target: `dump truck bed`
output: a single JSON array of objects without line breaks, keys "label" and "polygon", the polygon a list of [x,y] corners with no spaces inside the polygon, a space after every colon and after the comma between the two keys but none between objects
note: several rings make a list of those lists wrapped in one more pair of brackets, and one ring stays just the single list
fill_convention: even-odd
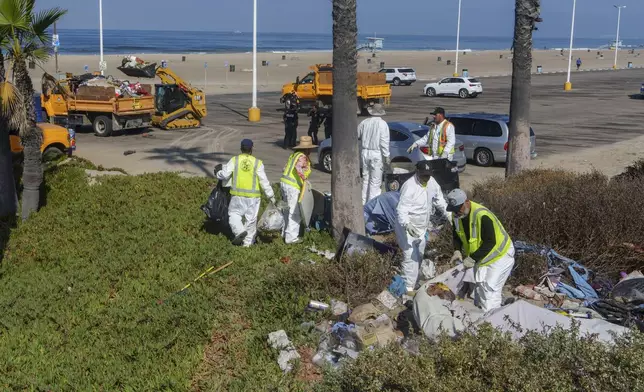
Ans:
[{"label": "dump truck bed", "polygon": [[[391,87],[386,81],[386,76],[384,73],[358,72],[357,79],[357,97],[365,100],[382,98],[387,99],[391,96]],[[333,87],[332,72],[319,72],[319,80],[317,86],[317,91],[318,95],[322,96],[324,95],[329,96],[333,95]]]},{"label": "dump truck bed", "polygon": [[[123,97],[117,98],[115,95],[115,89],[110,87],[90,86],[83,86],[78,88],[76,94],[68,96],[67,105],[68,111],[113,113],[121,116],[135,114],[150,113],[154,113],[154,98],[152,95],[136,97]],[[151,86],[142,86],[147,92],[151,91]]]}]

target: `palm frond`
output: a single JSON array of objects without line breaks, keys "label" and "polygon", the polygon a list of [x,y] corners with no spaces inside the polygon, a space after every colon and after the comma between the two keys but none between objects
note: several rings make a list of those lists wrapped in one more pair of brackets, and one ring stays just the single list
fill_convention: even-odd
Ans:
[{"label": "palm frond", "polygon": [[28,125],[25,108],[23,106],[23,100],[20,91],[10,82],[5,81],[0,83],[0,114],[7,119],[11,128],[19,130],[20,134],[26,130]]},{"label": "palm frond", "polygon": [[40,11],[36,13],[32,16],[32,20],[31,24],[33,29],[33,34],[43,43],[50,43],[52,37],[49,35],[47,30],[56,22],[62,18],[68,11],[57,7],[49,9]]},{"label": "palm frond", "polygon": [[[0,30],[10,30],[8,32],[24,30],[26,31],[31,30],[31,16],[33,12],[33,0],[2,0],[0,3]],[[2,31],[3,35],[5,35],[7,31]]]}]

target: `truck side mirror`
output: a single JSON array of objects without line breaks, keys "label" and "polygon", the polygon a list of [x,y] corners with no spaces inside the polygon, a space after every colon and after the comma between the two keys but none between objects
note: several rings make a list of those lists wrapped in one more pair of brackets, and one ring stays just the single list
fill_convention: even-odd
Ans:
[{"label": "truck side mirror", "polygon": [[300,78],[298,75],[296,78],[295,84],[298,85],[300,84]]}]

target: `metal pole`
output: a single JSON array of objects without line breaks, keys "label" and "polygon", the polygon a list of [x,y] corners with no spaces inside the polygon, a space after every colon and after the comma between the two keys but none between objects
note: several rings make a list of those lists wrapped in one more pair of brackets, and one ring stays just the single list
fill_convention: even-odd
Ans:
[{"label": "metal pole", "polygon": [[252,103],[252,107],[255,108],[257,107],[257,0],[253,0],[253,82]]},{"label": "metal pole", "polygon": [[103,51],[103,25],[102,4],[102,0],[99,0],[99,29],[100,51],[100,61],[99,68],[102,76],[103,74],[104,76],[104,72],[102,69],[102,65],[104,60]]},{"label": "metal pole", "polygon": [[621,9],[627,7],[625,6],[619,6],[615,5],[615,6],[618,10],[618,14],[617,29],[615,45],[615,55],[614,64],[613,68],[616,69],[617,67],[617,59],[619,43],[619,35],[620,25],[621,13]]},{"label": "metal pole", "polygon": [[460,31],[461,8],[461,1],[463,0],[459,0],[458,3],[458,10],[457,31],[457,39],[456,48],[455,67],[454,76],[458,76],[458,65],[459,51]]},{"label": "metal pole", "polygon": [[[56,46],[54,46],[55,56],[55,68],[57,76],[58,79],[59,68],[58,59],[58,47]],[[54,22],[53,29],[53,34],[56,35],[57,35],[57,26],[56,22]]]},{"label": "metal pole", "polygon": [[567,83],[570,83],[571,67],[572,58],[573,44],[574,25],[575,23],[576,1],[577,0],[573,0],[572,22],[571,23],[570,43],[569,52],[568,66],[567,75]]}]

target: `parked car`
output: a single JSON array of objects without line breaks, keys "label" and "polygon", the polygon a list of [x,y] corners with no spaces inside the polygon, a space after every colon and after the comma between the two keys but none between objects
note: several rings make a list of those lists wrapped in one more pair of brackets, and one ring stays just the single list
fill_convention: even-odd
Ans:
[{"label": "parked car", "polygon": [[[467,158],[474,161],[477,165],[484,166],[490,166],[496,163],[505,163],[507,158],[508,143],[509,137],[509,115],[482,113],[468,113],[466,114],[448,114],[447,119],[454,124],[456,137],[463,142],[465,146],[465,154]],[[536,146],[536,137],[532,127],[530,130],[530,151],[532,159],[537,157]]]},{"label": "parked car", "polygon": [[[390,133],[390,154],[392,163],[399,162],[409,162],[414,163],[427,159],[428,148],[424,147],[414,150],[410,153],[406,152],[412,143],[420,139],[429,131],[429,127],[418,123],[406,122],[388,122]],[[318,148],[318,157],[320,166],[327,172],[331,172],[332,168],[332,139],[330,138],[321,142]],[[467,161],[464,152],[464,144],[457,139],[455,145],[455,153],[452,161],[457,163],[457,168],[460,173],[465,170]]]},{"label": "parked car", "polygon": [[413,68],[406,67],[402,68],[383,68],[378,72],[386,74],[386,82],[391,83],[396,86],[403,85],[410,85],[417,80],[415,71]]},{"label": "parked car", "polygon": [[426,96],[431,97],[442,95],[453,95],[461,97],[461,98],[476,97],[483,92],[482,84],[475,78],[457,77],[448,77],[434,83],[429,83],[424,86],[423,92]]}]

